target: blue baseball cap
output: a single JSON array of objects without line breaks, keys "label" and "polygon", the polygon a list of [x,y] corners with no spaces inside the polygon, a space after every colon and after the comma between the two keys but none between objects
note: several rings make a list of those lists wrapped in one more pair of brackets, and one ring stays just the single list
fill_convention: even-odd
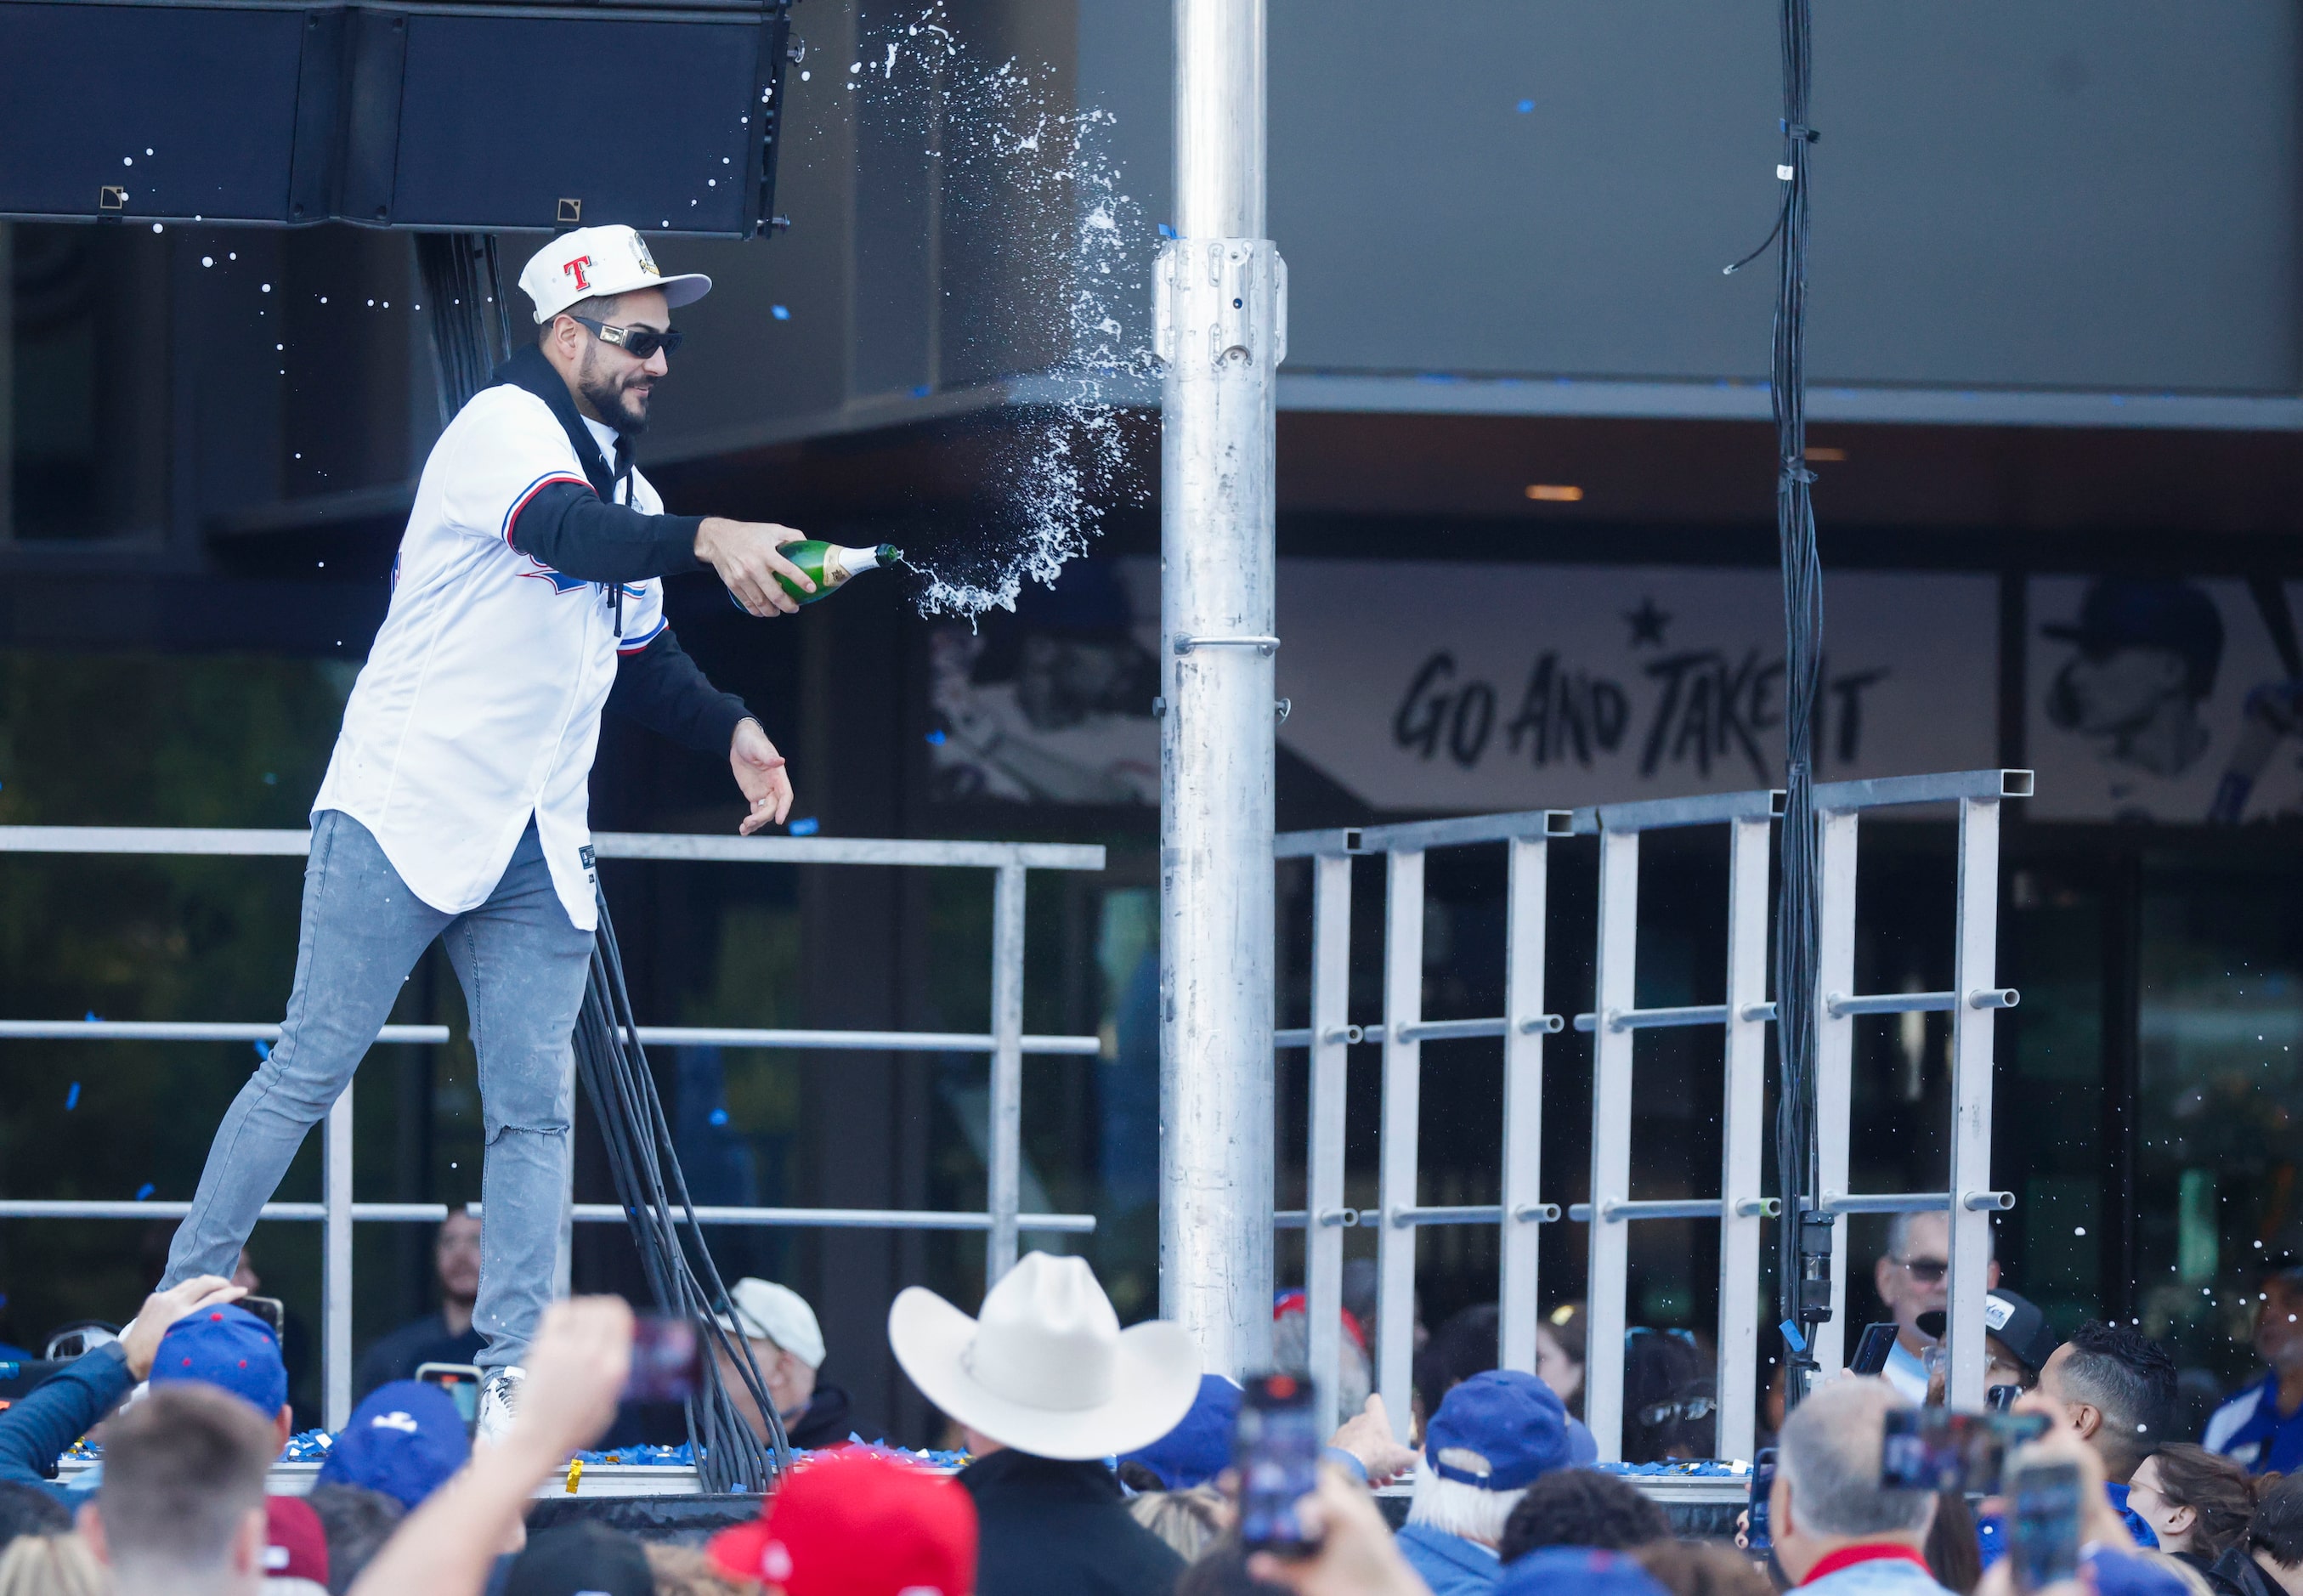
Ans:
[{"label": "blue baseball cap", "polygon": [[1120,1461],[1139,1463],[1152,1470],[1168,1490],[1178,1490],[1210,1482],[1229,1464],[1232,1435],[1242,1402],[1242,1389],[1225,1376],[1203,1373],[1194,1404],[1173,1429],[1151,1445],[1121,1456]]},{"label": "blue baseball cap", "polygon": [[1548,1547],[1529,1551],[1504,1566],[1494,1596],[1666,1596],[1664,1588],[1633,1558],[1611,1551],[1586,1548]]},{"label": "blue baseball cap", "polygon": [[1570,1465],[1573,1454],[1565,1409],[1557,1395],[1535,1375],[1524,1372],[1491,1370],[1472,1376],[1449,1389],[1425,1430],[1425,1455],[1438,1477],[1497,1491],[1521,1489],[1542,1474]]},{"label": "blue baseball cap", "polygon": [[288,1381],[279,1342],[267,1324],[237,1305],[226,1305],[190,1313],[171,1324],[159,1342],[148,1381],[155,1386],[180,1381],[198,1381],[224,1389],[254,1406],[269,1423],[287,1402]]},{"label": "blue baseball cap", "polygon": [[464,1423],[452,1398],[435,1385],[403,1379],[378,1387],[356,1407],[348,1423],[336,1437],[316,1478],[316,1483],[356,1485],[392,1497],[411,1511],[466,1463],[471,1451]]}]

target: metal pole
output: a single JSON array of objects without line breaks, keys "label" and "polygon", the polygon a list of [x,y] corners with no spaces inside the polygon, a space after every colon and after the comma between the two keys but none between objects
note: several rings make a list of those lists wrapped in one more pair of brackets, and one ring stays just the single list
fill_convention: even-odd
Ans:
[{"label": "metal pole", "polygon": [[1538,1268],[1540,1231],[1541,1110],[1548,842],[1539,837],[1514,839],[1508,843],[1506,1020],[1505,1027],[1498,1349],[1500,1368],[1533,1373],[1536,1367],[1539,1302]]},{"label": "metal pole", "polygon": [[1951,1404],[1977,1409],[1983,1401],[1987,1356],[1982,1327],[1991,1254],[1990,1170],[1995,1004],[1984,1001],[1995,988],[2000,804],[1995,800],[1961,799],[1960,806],[1958,895],[1953,988],[1960,997],[1953,1012],[1953,1119],[1950,1161],[1950,1277],[1946,1319],[1950,1352],[1946,1400]]},{"label": "metal pole", "polygon": [[1410,849],[1388,856],[1383,1008],[1384,1024],[1379,1153],[1380,1227],[1378,1238],[1377,1386],[1396,1433],[1405,1441],[1412,1421],[1416,1227],[1401,1220],[1418,1204],[1420,1098],[1420,1046],[1414,1027],[1421,1017],[1424,911],[1424,853]]},{"label": "metal pole", "polygon": [[[1852,1120],[1852,1016],[1832,1012],[1829,993],[1853,992],[1859,813],[1826,810],[1818,817],[1819,902],[1816,1011],[1817,1045],[1815,1105],[1818,1202],[1848,1190]],[[1833,1222],[1831,1317],[1814,1327],[1812,1347],[1819,1380],[1843,1368],[1848,1226],[1842,1218]],[[1796,1223],[1792,1203],[1786,1200],[1783,1223]],[[1794,1188],[1787,1182],[1784,1193],[1789,1200]]]},{"label": "metal pole", "polygon": [[1771,821],[1753,817],[1730,823],[1729,909],[1722,1136],[1723,1150],[1717,1381],[1718,1403],[1717,1455],[1726,1459],[1750,1459],[1754,1446],[1763,1219],[1742,1204],[1762,1195],[1767,1022],[1755,1012],[1767,1002]]},{"label": "metal pole", "polygon": [[1176,0],[1176,234],[1163,248],[1155,275],[1157,342],[1165,361],[1162,441],[1162,1313],[1194,1335],[1208,1371],[1238,1374],[1269,1365],[1273,1275],[1274,781],[1274,369],[1284,354],[1284,270],[1265,232],[1265,27],[1262,0]]},{"label": "metal pole", "polygon": [[349,1423],[353,1405],[352,1313],[353,1194],[353,1086],[348,1083],[327,1113],[324,1136],[323,1311],[323,1421],[330,1431],[340,1431]]},{"label": "metal pole", "polygon": [[1005,865],[997,869],[995,879],[991,1016],[994,1043],[991,1067],[988,1202],[991,1227],[987,1243],[985,1290],[1013,1267],[1017,1258],[1021,1181],[1022,1042],[1025,890],[1025,870],[1019,865]]},{"label": "metal pole", "polygon": [[1602,830],[1600,846],[1593,1068],[1590,1195],[1591,1221],[1588,1229],[1586,1418],[1602,1462],[1620,1462],[1629,1233],[1627,1225],[1607,1219],[1608,1204],[1629,1199],[1634,1030],[1612,1024],[1615,1016],[1635,1006],[1639,839],[1637,832]]},{"label": "metal pole", "polygon": [[1339,1421],[1337,1408],[1345,1185],[1352,858],[1337,853],[1313,857],[1313,919],[1309,1057],[1305,1266],[1309,1367],[1319,1406],[1319,1432],[1329,1434]]}]

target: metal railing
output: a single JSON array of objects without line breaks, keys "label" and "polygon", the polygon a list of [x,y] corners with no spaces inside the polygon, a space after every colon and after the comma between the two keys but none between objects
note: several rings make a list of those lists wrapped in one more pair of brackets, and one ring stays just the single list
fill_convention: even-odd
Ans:
[{"label": "metal railing", "polygon": [[[1084,1233],[1095,1229],[1094,1215],[1020,1212],[1022,1061],[1025,1055],[1095,1056],[1101,1046],[1097,1036],[1028,1035],[1022,1030],[1025,887],[1031,869],[1101,871],[1106,852],[1101,845],[602,832],[592,839],[599,859],[978,868],[994,871],[991,1031],[976,1033],[640,1026],[641,1043],[822,1051],[978,1052],[990,1055],[987,1209],[982,1212],[699,1206],[697,1220],[710,1225],[986,1232],[986,1288],[1015,1263],[1021,1232]],[[353,1201],[353,1093],[348,1085],[325,1119],[322,1202],[269,1202],[261,1212],[265,1220],[318,1222],[323,1228],[323,1410],[327,1427],[339,1429],[350,1416],[352,1373],[352,1226],[360,1222],[438,1222],[448,1212],[442,1203]],[[308,852],[309,832],[286,830],[0,826],[0,854],[299,857]],[[105,1020],[0,1019],[0,1039],[269,1042],[279,1038],[277,1024]],[[0,1219],[146,1219],[183,1216],[190,1202],[0,1199]],[[384,1026],[377,1042],[395,1045],[440,1044],[450,1039],[444,1025]],[[627,1216],[618,1204],[576,1203],[572,1222],[622,1222]]]},{"label": "metal railing", "polygon": [[[1539,1226],[1563,1219],[1563,1206],[1540,1199],[1543,1043],[1569,1023],[1546,1009],[1544,990],[1548,849],[1553,839],[1597,834],[1599,845],[1594,1008],[1571,1023],[1594,1037],[1590,1202],[1565,1205],[1564,1218],[1591,1226],[1586,1284],[1585,1414],[1605,1460],[1620,1458],[1629,1222],[1707,1220],[1721,1225],[1717,1337],[1718,1455],[1747,1458],[1752,1451],[1759,1332],[1762,1223],[1780,1217],[1781,1200],[1762,1194],[1768,975],[1770,846],[1783,794],[1759,791],[1282,835],[1275,856],[1309,858],[1312,868],[1311,1025],[1276,1034],[1278,1045],[1310,1050],[1306,1209],[1276,1215],[1281,1228],[1304,1228],[1311,1366],[1326,1394],[1338,1361],[1343,1230],[1378,1226],[1377,1389],[1403,1430],[1409,1412],[1416,1231],[1432,1224],[1499,1226],[1499,1356],[1501,1367],[1533,1372],[1536,1359]],[[2012,1195],[1988,1189],[1992,1014],[2018,998],[1994,984],[1999,801],[2031,793],[2030,772],[1987,770],[1818,786],[1822,890],[1818,1101],[1823,1212],[1952,1212],[1952,1325],[1980,1325],[1991,1211],[2012,1206]],[[1853,994],[1856,819],[1867,810],[1949,802],[1959,806],[1958,925],[1952,992]],[[1848,1194],[1852,1018],[1934,1010],[1953,1015],[1953,1113],[1949,1193]],[[1729,827],[1725,1002],[1641,1009],[1635,1002],[1639,840],[1648,832],[1719,823]],[[1718,1197],[1641,1201],[1630,1195],[1634,1038],[1641,1030],[1717,1026],[1723,1033],[1722,1178]],[[1421,1018],[1424,854],[1430,849],[1498,843],[1507,846],[1504,1016],[1429,1022]],[[1421,1043],[1469,1036],[1504,1041],[1500,1201],[1495,1204],[1417,1205]],[[1344,1204],[1345,1071],[1350,1045],[1382,1044],[1378,1209],[1357,1211]],[[1352,859],[1379,853],[1387,864],[1382,1024],[1353,1025],[1348,1007]],[[1845,1270],[1845,1227],[1834,1224],[1834,1311],[1814,1348],[1826,1372],[1842,1365]],[[1984,1366],[1981,1335],[1953,1335],[1952,1400],[1979,1406]]]}]

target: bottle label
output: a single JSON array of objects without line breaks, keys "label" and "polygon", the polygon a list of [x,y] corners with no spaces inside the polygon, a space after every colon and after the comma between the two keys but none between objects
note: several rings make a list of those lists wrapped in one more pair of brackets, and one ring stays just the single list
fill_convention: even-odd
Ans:
[{"label": "bottle label", "polygon": [[827,591],[844,583],[850,574],[842,556],[848,552],[837,545],[828,545],[825,550],[821,565],[821,587]]}]

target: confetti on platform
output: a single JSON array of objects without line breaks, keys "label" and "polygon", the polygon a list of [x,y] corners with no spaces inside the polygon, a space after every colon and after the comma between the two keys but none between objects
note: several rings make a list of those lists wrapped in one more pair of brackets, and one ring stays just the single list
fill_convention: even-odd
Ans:
[{"label": "confetti on platform", "polygon": [[147,1182],[140,1186],[136,1193],[134,1200],[139,1202],[148,1200],[156,1188],[153,1183]]},{"label": "confetti on platform", "polygon": [[789,834],[797,837],[815,836],[820,829],[820,821],[814,817],[805,817],[791,822],[788,828]]}]

